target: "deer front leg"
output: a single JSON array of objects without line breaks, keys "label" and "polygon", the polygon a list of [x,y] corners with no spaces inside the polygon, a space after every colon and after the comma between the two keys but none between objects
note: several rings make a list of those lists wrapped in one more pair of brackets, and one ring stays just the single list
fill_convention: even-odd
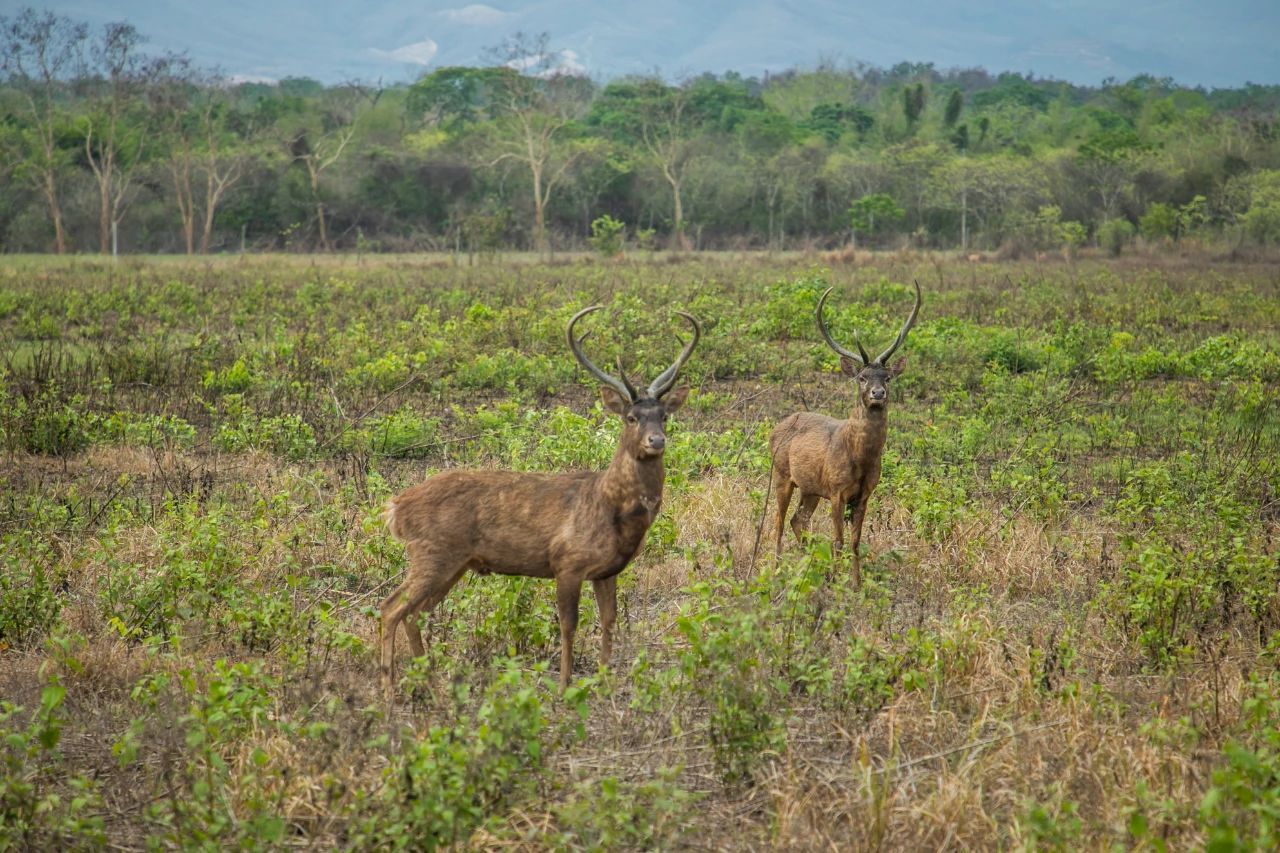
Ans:
[{"label": "deer front leg", "polygon": [[850,502],[850,538],[853,561],[853,576],[855,586],[859,586],[861,581],[860,572],[860,556],[859,552],[861,535],[869,497],[869,489]]},{"label": "deer front leg", "polygon": [[845,504],[837,494],[831,501],[831,514],[833,525],[833,555],[838,555],[843,546],[844,534],[844,516]]},{"label": "deer front leg", "polygon": [[557,608],[561,637],[561,667],[559,683],[561,691],[567,689],[571,677],[573,662],[573,642],[578,620],[581,585],[580,575],[572,578],[556,578]]},{"label": "deer front leg", "polygon": [[600,662],[601,666],[608,665],[611,657],[612,641],[612,634],[616,618],[617,607],[616,594],[616,583],[617,579],[616,575],[606,579],[592,581],[600,619],[602,632],[600,654]]}]

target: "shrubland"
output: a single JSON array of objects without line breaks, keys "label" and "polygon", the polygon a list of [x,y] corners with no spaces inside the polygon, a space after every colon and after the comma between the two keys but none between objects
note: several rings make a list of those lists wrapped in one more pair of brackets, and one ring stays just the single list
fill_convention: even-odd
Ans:
[{"label": "shrubland", "polygon": [[[64,260],[7,259],[0,276],[0,849],[324,847],[739,848],[745,847],[1274,848],[1280,811],[1280,561],[1280,295],[1273,267],[1187,256],[1003,263],[886,253],[846,263],[783,255],[453,264],[437,257]],[[618,431],[563,342],[569,316],[602,301],[593,350],[646,376],[671,360],[673,309],[699,315],[706,333],[683,375],[697,389],[670,429],[666,502],[641,555],[620,577],[620,621],[612,668],[595,667],[595,602],[584,596],[576,679],[563,696],[554,689],[558,642],[552,584],[519,578],[467,577],[425,621],[428,654],[404,666],[394,710],[377,695],[376,606],[403,573],[404,554],[380,523],[384,499],[435,471],[460,465],[549,471],[605,465]],[[854,396],[812,323],[817,296],[834,284],[828,320],[838,340],[888,341],[919,279],[926,299],[893,391],[883,480],[869,507],[861,588],[831,550],[827,522],[776,562],[757,532],[765,509],[770,425],[797,408],[844,415]]]}]

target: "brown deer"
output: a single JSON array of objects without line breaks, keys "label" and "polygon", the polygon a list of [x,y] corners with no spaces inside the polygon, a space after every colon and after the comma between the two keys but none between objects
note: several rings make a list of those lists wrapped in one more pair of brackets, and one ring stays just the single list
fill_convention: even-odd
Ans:
[{"label": "brown deer", "polygon": [[777,496],[776,555],[781,556],[785,517],[794,489],[800,488],[799,506],[790,522],[797,539],[804,540],[809,519],[821,497],[830,500],[836,553],[843,547],[845,511],[849,514],[854,583],[860,584],[859,544],[868,498],[879,482],[887,427],[888,383],[905,369],[905,358],[886,368],[885,363],[904,342],[915,321],[922,302],[920,288],[917,281],[915,305],[893,344],[875,359],[869,358],[855,334],[858,354],[841,347],[832,338],[823,319],[823,306],[833,287],[826,290],[816,305],[817,326],[829,346],[840,355],[842,372],[858,381],[859,400],[845,421],[808,411],[792,414],[779,423],[770,436],[774,488]]},{"label": "brown deer", "polygon": [[575,339],[574,329],[579,319],[601,307],[596,305],[577,312],[566,327],[570,349],[587,372],[602,383],[600,392],[605,408],[623,418],[623,427],[614,459],[604,471],[549,473],[471,470],[444,471],[390,499],[385,515],[391,534],[405,542],[409,565],[405,580],[381,605],[381,682],[389,704],[392,700],[396,625],[403,624],[414,656],[425,652],[416,618],[438,604],[468,569],[481,575],[490,573],[554,579],[561,638],[560,688],[568,687],[572,669],[574,636],[578,619],[581,584],[590,579],[597,600],[602,630],[600,663],[609,663],[616,612],[616,577],[637,554],[661,504],[664,480],[665,427],[669,414],[678,410],[688,397],[688,386],[673,389],[679,372],[700,339],[701,328],[694,316],[678,311],[693,326],[693,336],[673,363],[642,391],[635,390],[619,366],[619,379],[605,373],[585,356],[580,346],[589,333]]}]

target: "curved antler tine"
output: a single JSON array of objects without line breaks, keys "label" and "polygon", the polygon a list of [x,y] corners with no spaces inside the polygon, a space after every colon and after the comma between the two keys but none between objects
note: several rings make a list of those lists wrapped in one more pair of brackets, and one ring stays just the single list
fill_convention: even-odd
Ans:
[{"label": "curved antler tine", "polygon": [[660,398],[671,390],[681,369],[700,339],[701,333],[701,327],[699,321],[690,314],[683,311],[675,312],[687,320],[693,328],[693,337],[684,347],[674,363],[664,371],[648,386],[647,394],[656,399]]},{"label": "curved antler tine", "polygon": [[626,371],[623,365],[622,356],[619,354],[617,361],[618,374],[631,396],[632,400],[639,399],[639,395],[630,382]]},{"label": "curved antler tine", "polygon": [[915,321],[922,303],[921,289],[917,280],[913,280],[916,292],[916,300],[911,312],[893,344],[876,359],[876,363],[883,365],[904,342]]},{"label": "curved antler tine", "polygon": [[835,287],[830,287],[821,295],[815,314],[819,330],[829,347],[842,356],[847,357],[863,365],[869,362],[859,340],[858,345],[861,355],[856,354],[841,346],[834,341],[828,330],[823,317],[823,309],[828,296]]},{"label": "curved antler tine", "polygon": [[603,384],[613,389],[626,398],[631,402],[635,402],[637,398],[629,384],[624,381],[620,381],[606,373],[591,362],[582,351],[581,344],[590,333],[586,333],[580,338],[574,338],[574,328],[579,319],[588,314],[601,309],[602,305],[594,305],[581,310],[574,315],[569,322],[566,332],[568,343],[575,357],[584,368],[590,374]]},{"label": "curved antler tine", "polygon": [[855,330],[854,335],[855,342],[857,346],[859,354],[864,364],[869,364],[871,361],[864,348],[856,331]]}]

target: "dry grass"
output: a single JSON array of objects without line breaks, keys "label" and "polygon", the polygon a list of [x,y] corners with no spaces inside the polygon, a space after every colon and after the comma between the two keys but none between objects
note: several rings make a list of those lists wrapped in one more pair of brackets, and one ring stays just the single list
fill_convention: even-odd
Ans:
[{"label": "dry grass", "polygon": [[[148,810],[179,809],[210,760],[186,739],[221,670],[241,663],[264,679],[261,713],[217,745],[227,812],[243,820],[264,802],[289,826],[281,847],[352,847],[356,823],[396,780],[385,772],[435,728],[458,725],[498,674],[508,647],[546,709],[545,750],[530,788],[504,802],[464,841],[469,847],[527,850],[593,846],[593,825],[572,807],[610,777],[632,795],[670,769],[671,786],[698,796],[673,818],[651,803],[635,809],[658,835],[594,846],[735,850],[1107,848],[1134,844],[1128,821],[1140,811],[1172,848],[1203,846],[1210,831],[1196,814],[1229,741],[1258,742],[1249,704],[1276,671],[1268,645],[1280,618],[1280,595],[1251,615],[1240,604],[1206,622],[1165,662],[1152,661],[1118,591],[1125,538],[1154,534],[1111,509],[1124,484],[1105,467],[1169,462],[1177,442],[1053,451],[1035,461],[1067,482],[1060,505],[1034,506],[993,480],[1022,451],[1013,414],[984,412],[984,366],[926,358],[891,418],[890,448],[926,483],[948,480],[968,487],[953,521],[929,523],[919,495],[888,480],[870,501],[864,590],[849,589],[845,565],[829,566],[814,589],[797,585],[824,558],[806,555],[787,530],[783,560],[775,564],[766,472],[741,448],[721,449],[668,495],[650,545],[621,577],[620,627],[612,670],[595,672],[598,632],[592,603],[584,601],[577,670],[591,685],[586,719],[549,692],[555,630],[546,584],[519,600],[506,579],[469,578],[428,622],[434,658],[409,674],[402,703],[387,714],[376,691],[374,606],[397,579],[403,559],[378,523],[381,500],[434,468],[468,458],[458,419],[506,394],[365,390],[342,402],[344,413],[439,401],[441,448],[423,462],[323,450],[296,462],[264,450],[219,452],[203,436],[194,448],[157,450],[101,444],[59,458],[16,450],[0,458],[0,482],[12,497],[0,533],[18,535],[30,524],[60,585],[58,623],[0,651],[0,697],[31,709],[52,677],[67,688],[60,759],[39,767],[43,789],[66,795],[69,776],[96,778],[111,846],[142,850],[161,825]],[[582,291],[625,293],[631,274],[668,286],[693,277],[749,306],[737,335],[761,314],[759,279],[780,280],[821,259],[844,284],[936,278],[930,345],[948,355],[968,331],[992,320],[1012,300],[1039,318],[1024,331],[1047,338],[1060,311],[1086,325],[1145,315],[1168,323],[1166,299],[1201,300],[1203,256],[1125,259],[1082,274],[1088,263],[1049,258],[1019,266],[905,252],[892,256],[655,258],[602,268],[583,257],[501,260],[529,280],[576,274]],[[724,402],[683,411],[678,429],[709,437],[731,425],[747,434],[801,406],[839,413],[848,397],[837,376],[814,375],[804,341],[777,345],[787,382],[760,375],[705,377],[701,390]],[[1215,412],[1229,381],[1161,377],[1109,387],[1078,371],[1023,417],[1045,432],[1122,410],[1136,436],[1162,438],[1168,426],[1140,396],[1177,398],[1197,412]],[[196,585],[227,570],[237,602],[175,617],[172,636],[129,634],[108,618],[107,590],[123,576],[136,596],[148,581]],[[454,268],[449,257],[346,258],[212,259],[192,276],[326,269],[347,277],[442,275],[451,286],[504,287],[501,267]],[[757,689],[777,737],[753,749],[747,779],[727,778],[713,736],[718,700]],[[696,663],[686,619],[706,627],[743,614],[759,617],[738,656],[763,658],[740,680]],[[1248,556],[1275,560],[1279,517],[1265,472],[1253,483],[1246,465],[1226,485],[1255,496],[1240,532]],[[1276,340],[1267,318],[1242,315],[1145,332],[1189,341],[1230,329],[1266,348]],[[955,411],[988,421],[995,451],[942,465]],[[1272,271],[1251,268],[1220,271],[1230,311],[1275,293]],[[575,386],[523,398],[530,409],[589,410],[591,393]],[[7,260],[10,277],[36,267],[58,278],[102,264]],[[191,270],[177,261],[124,261],[143,278]],[[1265,446],[1225,431],[1216,436],[1222,459]],[[1156,296],[1134,307],[1117,282],[1154,280]],[[122,763],[113,750],[140,720],[139,756]],[[814,688],[788,667],[809,662],[832,682]],[[1060,303],[1035,302],[1046,275],[1059,275]],[[201,565],[194,579],[168,579],[182,559]],[[1192,548],[1203,530],[1169,535]],[[830,530],[822,510],[813,519],[820,541]],[[490,626],[496,612],[515,625]]]}]

